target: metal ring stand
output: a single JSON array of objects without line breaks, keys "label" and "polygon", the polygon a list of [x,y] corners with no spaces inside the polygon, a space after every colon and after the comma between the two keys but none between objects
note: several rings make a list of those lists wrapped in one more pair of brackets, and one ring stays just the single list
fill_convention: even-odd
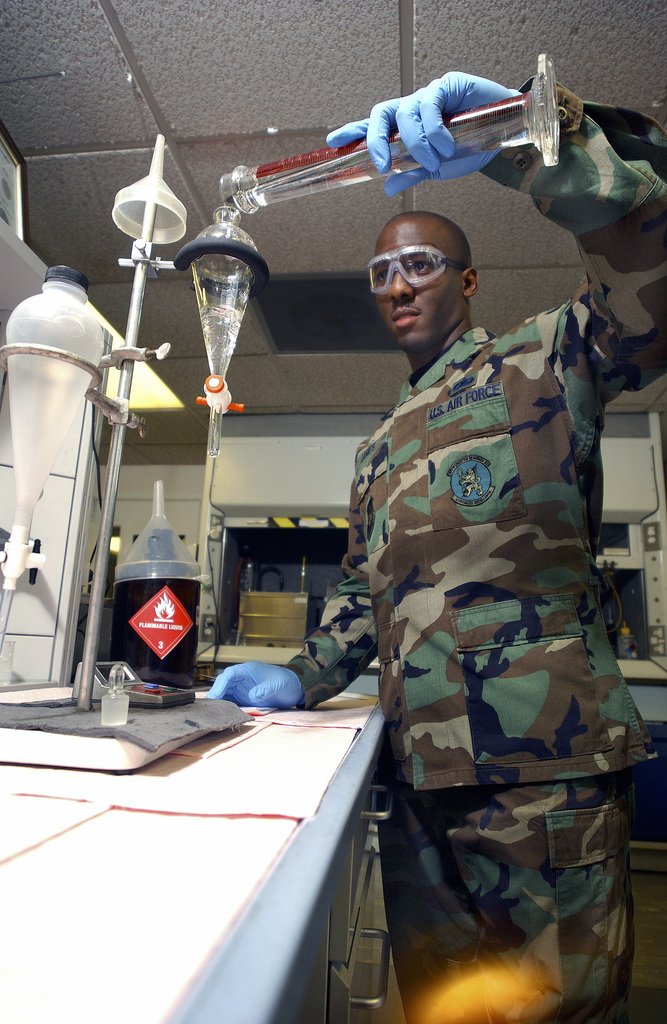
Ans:
[{"label": "metal ring stand", "polygon": [[102,381],[103,375],[99,368],[85,359],[65,350],[50,346],[27,343],[20,343],[12,345],[7,345],[0,347],[0,367],[7,370],[7,361],[10,356],[15,354],[32,355],[58,359],[79,367],[89,373],[92,379],[91,389],[98,387]]}]

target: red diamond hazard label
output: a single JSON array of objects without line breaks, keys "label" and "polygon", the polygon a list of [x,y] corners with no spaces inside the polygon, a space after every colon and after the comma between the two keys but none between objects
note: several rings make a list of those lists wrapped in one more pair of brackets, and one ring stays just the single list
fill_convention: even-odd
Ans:
[{"label": "red diamond hazard label", "polygon": [[193,624],[192,620],[183,605],[166,585],[162,590],[148,601],[133,617],[129,623],[150,648],[162,659],[181,641]]}]

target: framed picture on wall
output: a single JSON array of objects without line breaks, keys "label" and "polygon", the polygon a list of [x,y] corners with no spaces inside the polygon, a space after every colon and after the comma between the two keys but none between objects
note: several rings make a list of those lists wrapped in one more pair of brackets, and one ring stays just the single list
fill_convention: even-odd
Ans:
[{"label": "framed picture on wall", "polygon": [[0,216],[17,235],[20,239],[28,244],[27,178],[26,163],[1,120],[0,122]]}]

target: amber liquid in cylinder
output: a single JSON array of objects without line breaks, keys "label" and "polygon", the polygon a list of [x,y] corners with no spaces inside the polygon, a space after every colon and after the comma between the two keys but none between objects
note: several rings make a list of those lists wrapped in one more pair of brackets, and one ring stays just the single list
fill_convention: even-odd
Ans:
[{"label": "amber liquid in cylinder", "polygon": [[[163,577],[121,581],[114,584],[115,597],[113,614],[110,653],[111,660],[126,661],[142,681],[183,689],[193,687],[197,657],[200,581]],[[154,650],[130,623],[134,616],[162,592],[166,586],[182,606],[192,623],[187,629],[183,627],[178,642],[163,656]],[[169,623],[165,628],[165,637],[169,643]]]}]

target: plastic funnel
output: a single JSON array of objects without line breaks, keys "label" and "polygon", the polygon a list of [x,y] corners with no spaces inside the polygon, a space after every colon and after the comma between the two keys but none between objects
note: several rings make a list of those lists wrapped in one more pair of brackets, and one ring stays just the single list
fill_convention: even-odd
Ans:
[{"label": "plastic funnel", "polygon": [[152,240],[159,245],[175,241],[183,237],[186,229],[187,215],[185,207],[162,179],[165,140],[163,135],[158,134],[149,175],[122,189],[116,195],[112,212],[113,220],[122,231],[134,238],[144,237],[143,225],[147,205],[153,203],[157,206]]}]

